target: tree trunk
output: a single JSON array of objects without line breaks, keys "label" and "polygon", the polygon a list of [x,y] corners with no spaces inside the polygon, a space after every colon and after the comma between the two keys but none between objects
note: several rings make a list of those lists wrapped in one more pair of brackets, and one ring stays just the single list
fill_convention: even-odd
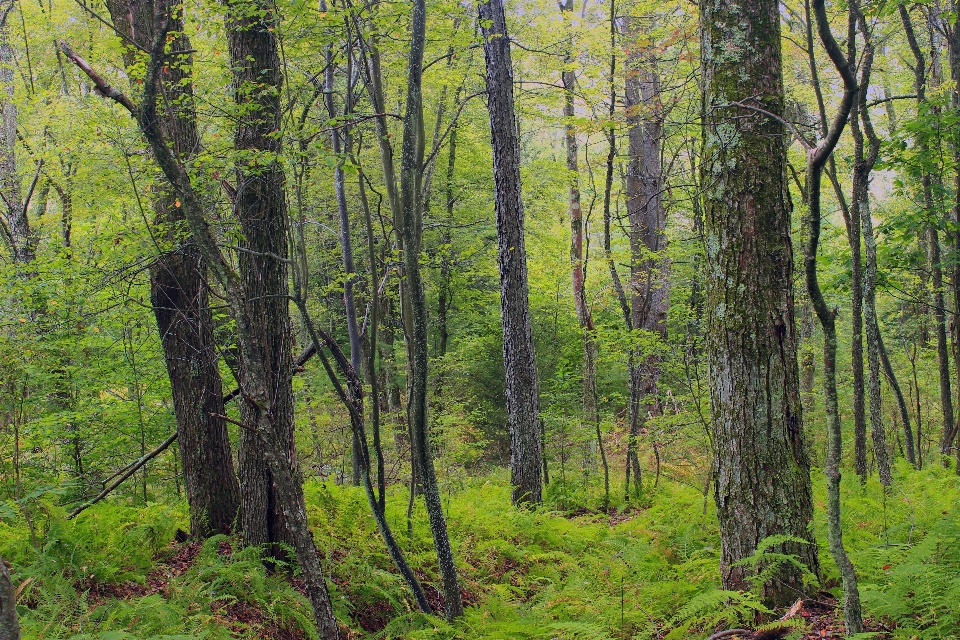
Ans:
[{"label": "tree trunk", "polygon": [[[729,103],[746,100],[781,118],[784,106],[781,64],[780,17],[776,0],[742,0],[724,3],[701,2],[701,29],[704,96],[704,141],[701,183],[708,186],[704,192],[706,247],[707,350],[711,393],[715,496],[721,532],[721,572],[725,589],[748,589],[752,570],[735,563],[755,553],[760,542],[772,535],[790,535],[808,543],[787,542],[774,548],[783,553],[794,553],[813,574],[820,574],[817,550],[810,528],[813,512],[809,459],[803,437],[798,381],[797,342],[794,314],[793,267],[783,125],[778,120]],[[778,605],[794,601],[803,581],[799,568],[782,565],[762,588],[765,602]]]},{"label": "tree trunk", "polygon": [[7,24],[7,19],[12,11],[13,0],[0,3],[0,78],[0,115],[2,115],[2,131],[0,131],[0,193],[2,197],[0,204],[4,212],[13,261],[22,264],[28,264],[33,261],[35,254],[36,237],[31,229],[22,197],[21,186],[15,156],[15,147],[17,140],[17,109],[13,101],[14,90],[13,81],[14,70],[13,49],[9,42],[9,30]]},{"label": "tree trunk", "polygon": [[0,640],[20,640],[20,632],[16,607],[16,591],[12,583],[5,561],[0,557]]},{"label": "tree trunk", "polygon": [[420,242],[422,234],[421,168],[424,154],[422,133],[423,117],[422,92],[422,68],[426,30],[426,8],[424,0],[414,0],[411,42],[409,58],[406,109],[404,120],[401,171],[400,199],[403,218],[404,261],[407,299],[410,305],[412,330],[410,342],[408,417],[419,472],[443,585],[445,615],[449,621],[463,614],[463,607],[457,574],[434,469],[427,416],[428,318],[420,265]]},{"label": "tree trunk", "polygon": [[[175,194],[167,186],[153,202],[156,223],[163,229],[164,237],[174,248],[159,255],[151,270],[151,300],[160,335],[170,382],[180,442],[179,449],[190,513],[191,535],[201,538],[230,533],[238,517],[240,490],[234,469],[229,436],[224,419],[223,393],[206,282],[206,264],[192,241],[177,242],[179,227],[185,220]],[[200,147],[193,98],[191,56],[187,54],[164,68],[161,80],[167,108],[161,116],[160,129],[178,157],[187,161]],[[153,9],[150,3],[135,3],[128,0],[110,0],[108,9],[116,29],[146,50],[153,40]],[[174,50],[189,51],[192,46],[184,33],[182,13],[171,19],[171,30],[180,35],[171,42]],[[128,68],[138,60],[135,52],[128,49],[124,57]],[[64,242],[69,245],[69,234],[64,231]]]},{"label": "tree trunk", "polygon": [[[595,329],[586,295],[584,242],[585,222],[583,218],[579,186],[578,147],[574,123],[576,75],[574,71],[572,21],[574,0],[565,0],[560,6],[568,32],[562,79],[564,90],[565,147],[569,186],[568,200],[569,206],[568,212],[571,235],[570,254],[572,277],[572,289],[576,314],[582,335],[584,356],[582,390],[583,414],[590,432],[595,433],[604,471],[605,489],[605,501],[609,504],[609,472],[599,424],[597,389],[597,364],[599,350],[594,333]],[[588,454],[585,458],[592,467],[592,456]]]},{"label": "tree trunk", "polygon": [[501,285],[501,315],[503,327],[503,348],[506,377],[506,403],[511,446],[511,470],[512,498],[515,503],[527,502],[538,503],[542,501],[542,453],[539,429],[539,393],[528,297],[528,284],[524,232],[524,217],[521,197],[519,141],[515,116],[513,90],[513,72],[509,39],[506,29],[503,0],[491,0],[480,5],[486,64],[486,83],[493,152],[496,219],[498,234],[498,262]]},{"label": "tree trunk", "polygon": [[[844,620],[847,633],[853,635],[862,632],[863,626],[856,572],[845,550],[841,524],[840,465],[842,454],[842,441],[837,393],[836,370],[836,311],[829,309],[819,286],[817,270],[817,256],[821,224],[821,183],[823,172],[846,124],[857,93],[857,85],[852,64],[846,60],[831,32],[823,0],[815,0],[816,18],[821,40],[844,82],[844,93],[835,118],[828,129],[825,125],[821,142],[815,149],[808,149],[806,192],[808,205],[807,238],[804,247],[805,279],[809,298],[821,324],[824,337],[823,371],[827,440],[827,456],[826,460],[828,541],[830,552],[840,572],[844,596]],[[848,32],[851,36],[848,43],[851,61],[855,58],[854,8],[848,9]],[[807,20],[811,22],[810,7],[808,2],[806,8]],[[812,32],[808,40],[813,55]],[[826,113],[821,104],[821,113],[826,123]]]},{"label": "tree trunk", "polygon": [[[668,309],[668,263],[663,253],[666,248],[666,217],[662,199],[663,183],[661,160],[662,115],[659,103],[660,92],[655,53],[651,47],[639,47],[631,45],[628,49],[626,62],[625,101],[626,115],[629,126],[629,159],[626,179],[628,216],[630,221],[631,271],[631,324],[634,329],[644,329],[666,340],[666,321]],[[634,350],[631,376],[631,430],[628,445],[628,460],[636,460],[636,440],[648,416],[660,415],[659,393],[660,359],[658,355],[645,355]],[[643,31],[638,18],[632,17],[628,19],[627,36],[635,38]]]},{"label": "tree trunk", "polygon": [[[946,27],[948,56],[950,66],[951,78],[954,82],[951,104],[954,110],[960,108],[960,53],[960,28],[941,18],[941,24]],[[960,389],[960,260],[955,260],[950,276],[953,292],[954,320],[952,324],[952,336],[955,373],[957,377],[957,385]],[[951,222],[955,225],[960,224],[960,142],[953,140],[954,163],[956,172],[954,183],[955,193]],[[956,458],[955,471],[960,476],[960,446],[956,446],[955,440],[960,429],[960,416],[956,416],[951,435],[943,438],[941,446],[946,462],[951,448],[955,451]],[[960,231],[954,230],[947,235],[953,251],[960,254]]]}]

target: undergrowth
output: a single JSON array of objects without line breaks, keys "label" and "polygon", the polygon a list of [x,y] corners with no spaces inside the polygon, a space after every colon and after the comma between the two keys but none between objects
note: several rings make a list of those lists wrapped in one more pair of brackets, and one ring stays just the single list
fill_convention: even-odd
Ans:
[{"label": "undergrowth", "polygon": [[[770,617],[756,594],[722,591],[719,586],[719,538],[711,503],[705,511],[703,495],[689,487],[664,482],[638,509],[620,504],[611,512],[572,507],[574,494],[581,504],[600,505],[599,496],[580,487],[550,487],[543,510],[522,511],[509,508],[509,486],[502,475],[460,481],[445,494],[444,502],[468,606],[467,613],[453,624],[417,612],[387,556],[360,490],[310,482],[305,492],[317,545],[329,576],[336,613],[353,637],[406,638],[667,638],[671,640],[709,634],[714,629],[754,624]],[[70,522],[50,498],[34,503],[29,524],[16,504],[0,511],[0,555],[12,562],[24,638],[209,638],[313,638],[309,605],[286,570],[268,574],[256,549],[243,549],[238,540],[221,536],[201,543],[171,545],[177,527],[186,528],[184,506],[157,504],[139,508],[101,503]],[[960,489],[956,475],[936,467],[917,474],[902,467],[891,492],[870,481],[864,488],[855,478],[844,478],[844,536],[859,574],[866,615],[885,621],[896,638],[960,638]],[[388,519],[428,592],[439,602],[440,586],[427,517],[418,507],[408,537],[403,490],[389,496]],[[817,521],[825,588],[840,596],[838,576],[826,549],[823,482],[816,482]],[[774,553],[765,560],[785,561]]]}]

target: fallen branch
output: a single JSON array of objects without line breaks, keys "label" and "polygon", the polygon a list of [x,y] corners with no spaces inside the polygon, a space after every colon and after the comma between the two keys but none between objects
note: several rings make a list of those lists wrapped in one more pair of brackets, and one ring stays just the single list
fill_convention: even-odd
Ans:
[{"label": "fallen branch", "polygon": [[175,432],[167,438],[159,447],[141,457],[123,474],[91,500],[75,508],[67,517],[68,520],[72,519],[80,513],[100,501],[148,462],[168,448],[177,438],[179,432]]},{"label": "fallen branch", "polygon": [[[104,488],[96,497],[74,509],[67,517],[68,520],[72,519],[80,513],[100,501],[151,460],[168,448],[178,437],[178,432],[176,431],[156,448],[129,465],[116,475],[117,479]],[[297,371],[299,372],[303,366],[316,352],[316,345],[312,343],[303,350],[296,360]],[[240,394],[239,388],[225,395],[223,399],[224,403],[228,402]],[[243,425],[225,416],[219,415],[215,416],[235,424]]]}]

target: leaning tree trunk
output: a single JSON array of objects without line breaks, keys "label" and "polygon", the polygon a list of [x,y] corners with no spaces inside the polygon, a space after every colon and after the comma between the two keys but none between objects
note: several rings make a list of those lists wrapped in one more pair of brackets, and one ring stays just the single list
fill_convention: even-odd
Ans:
[{"label": "leaning tree trunk", "polygon": [[403,219],[404,250],[403,254],[407,299],[410,304],[412,333],[408,350],[411,356],[409,366],[410,373],[408,407],[408,415],[416,466],[419,472],[443,585],[445,615],[449,621],[463,614],[463,607],[458,578],[433,464],[427,412],[428,318],[420,265],[420,245],[422,234],[421,168],[423,161],[423,141],[422,68],[426,29],[426,8],[424,0],[414,0],[411,45],[409,57],[406,111],[404,119],[401,170],[400,200]]},{"label": "leaning tree trunk", "polygon": [[512,61],[504,14],[503,0],[491,0],[479,6],[483,28],[488,105],[493,153],[496,221],[498,233],[498,262],[501,284],[501,315],[503,326],[503,348],[506,377],[506,401],[511,447],[511,479],[513,502],[541,503],[542,480],[541,476],[542,456],[539,422],[539,394],[528,297],[527,269],[523,227],[524,223],[521,195],[519,141],[514,109]]},{"label": "leaning tree trunk", "polygon": [[[806,543],[790,541],[776,547],[779,552],[796,554],[809,571],[819,574],[817,548],[810,529],[813,509],[809,459],[803,438],[799,388],[793,286],[793,258],[790,234],[791,211],[787,191],[784,128],[780,120],[784,107],[778,3],[774,0],[744,0],[723,3],[701,2],[701,51],[705,92],[702,174],[706,243],[707,348],[714,448],[713,474],[721,537],[721,572],[725,589],[748,589],[753,571],[737,562],[755,553],[760,542],[772,535],[789,535]],[[799,568],[784,564],[762,586],[765,601],[778,605],[793,601],[803,582]]]},{"label": "leaning tree trunk", "polygon": [[[177,421],[180,456],[189,508],[192,535],[202,538],[231,532],[238,516],[240,489],[234,470],[229,437],[225,422],[222,383],[218,367],[218,352],[213,333],[213,322],[208,300],[206,265],[196,245],[188,239],[177,244],[178,228],[185,220],[172,189],[165,187],[153,202],[156,223],[162,227],[165,239],[173,248],[162,253],[151,267],[151,300],[161,339]],[[175,63],[166,65],[161,78],[165,109],[160,118],[161,131],[178,157],[187,161],[200,147],[193,97],[191,55],[185,53]],[[153,12],[150,3],[135,3],[128,0],[111,0],[107,5],[116,29],[143,49],[149,49],[153,38]],[[191,44],[184,33],[182,12],[171,19],[171,30],[178,35],[170,45],[177,51],[191,51]],[[131,46],[124,54],[124,62],[130,67],[139,60]]]}]

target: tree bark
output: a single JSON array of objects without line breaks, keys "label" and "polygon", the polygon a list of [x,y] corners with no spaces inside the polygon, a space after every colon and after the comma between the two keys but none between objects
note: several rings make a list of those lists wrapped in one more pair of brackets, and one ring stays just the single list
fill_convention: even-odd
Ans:
[{"label": "tree bark", "polygon": [[[196,245],[189,238],[179,241],[184,215],[171,188],[167,186],[159,192],[153,203],[156,224],[162,228],[165,239],[174,248],[160,254],[151,268],[151,301],[161,338],[177,422],[184,482],[190,511],[191,535],[201,538],[230,533],[238,517],[240,490],[234,469],[229,436],[224,418],[223,392],[206,282],[206,265]],[[187,161],[200,147],[193,97],[191,55],[185,54],[163,69],[161,80],[165,108],[159,123],[163,135],[180,161]],[[111,0],[107,5],[115,27],[144,50],[150,47],[154,33],[153,3],[139,3],[128,0]],[[184,33],[182,13],[178,12],[171,20],[171,30],[179,35],[170,43],[174,50],[189,51],[192,46]],[[128,67],[137,62],[136,52],[128,48],[124,57]],[[65,232],[64,243],[69,244],[69,237]]]},{"label": "tree bark", "polygon": [[[562,83],[564,88],[565,150],[569,185],[568,194],[568,212],[571,236],[570,255],[572,278],[572,287],[575,309],[583,340],[583,369],[582,392],[583,414],[590,432],[595,433],[604,471],[605,501],[609,504],[609,470],[603,445],[599,422],[597,388],[597,361],[599,357],[599,348],[594,333],[595,329],[586,295],[584,242],[585,222],[583,218],[579,186],[578,145],[574,123],[576,74],[574,70],[572,20],[574,0],[566,0],[560,4],[561,14],[567,14],[564,18],[567,36]],[[585,458],[592,467],[592,456],[588,454]]]},{"label": "tree bark", "polygon": [[443,585],[445,616],[449,621],[463,614],[463,607],[456,569],[434,469],[427,416],[428,318],[420,265],[420,248],[423,228],[421,192],[421,170],[424,154],[422,132],[423,121],[422,86],[422,68],[426,30],[426,8],[424,0],[414,0],[411,42],[408,64],[407,95],[402,144],[400,199],[403,218],[404,261],[407,299],[410,304],[412,332],[408,351],[410,355],[409,369],[410,373],[408,407],[408,419],[414,443],[414,451],[419,472]]},{"label": "tree bark", "polygon": [[[725,589],[748,589],[751,571],[737,562],[753,554],[763,539],[780,534],[799,538],[807,543],[788,542],[777,547],[780,552],[796,554],[809,571],[819,575],[817,549],[810,530],[813,511],[809,461],[802,430],[793,287],[793,265],[783,123],[784,97],[781,64],[780,17],[776,0],[743,0],[723,3],[701,2],[701,31],[704,96],[704,141],[701,182],[704,186],[706,248],[707,351],[711,392],[714,491],[721,531],[721,573]],[[794,566],[781,566],[762,588],[765,602],[778,605],[793,601],[802,585],[801,571]],[[772,114],[776,118],[730,103],[741,100]]]},{"label": "tree bark", "polygon": [[13,586],[5,561],[0,557],[0,640],[20,640],[20,632],[16,607],[16,591]]},{"label": "tree bark", "polygon": [[503,348],[506,378],[506,403],[511,446],[511,470],[512,498],[515,503],[540,503],[542,499],[542,454],[539,425],[539,394],[529,306],[526,255],[524,239],[524,215],[521,197],[519,141],[514,107],[512,62],[502,0],[491,0],[480,5],[480,15],[483,26],[487,95],[493,153],[496,220],[498,233],[498,262],[501,285],[501,316],[503,327]]},{"label": "tree bark", "polygon": [[9,32],[7,20],[13,8],[13,0],[0,3],[0,115],[2,115],[2,131],[0,131],[0,193],[3,197],[0,204],[3,209],[13,261],[22,264],[30,264],[34,258],[37,239],[31,228],[22,197],[20,178],[17,169],[15,150],[17,139],[17,108],[13,101],[14,91],[13,80],[14,70],[13,49],[9,41]]}]

